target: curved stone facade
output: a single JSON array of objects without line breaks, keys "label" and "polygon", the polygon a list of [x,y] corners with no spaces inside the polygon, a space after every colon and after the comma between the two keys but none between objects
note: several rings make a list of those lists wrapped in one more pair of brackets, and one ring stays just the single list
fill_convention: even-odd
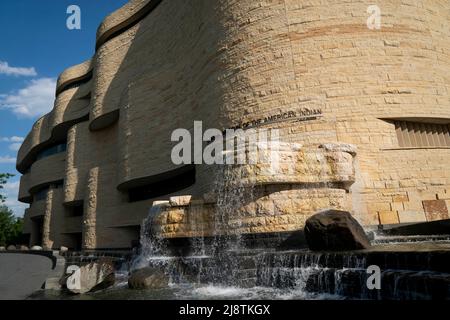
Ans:
[{"label": "curved stone facade", "polygon": [[[52,246],[64,244],[92,249],[130,247],[132,240],[138,240],[140,226],[151,208],[156,215],[152,231],[171,238],[230,233],[259,233],[292,231],[302,228],[306,218],[317,211],[331,207],[349,210],[365,225],[392,224],[449,218],[450,204],[450,135],[450,4],[447,0],[403,2],[377,1],[382,13],[381,29],[370,30],[366,24],[370,2],[358,0],[339,2],[329,0],[304,3],[292,0],[247,1],[229,0],[169,1],[133,0],[104,20],[97,32],[96,53],[91,60],[67,70],[59,77],[54,110],[36,122],[19,152],[17,166],[25,174],[21,183],[20,199],[29,203],[37,180],[40,187],[54,182],[45,169],[34,170],[37,154],[53,144],[66,141],[64,186],[53,193],[51,209],[47,209],[45,241]],[[258,128],[278,129],[282,147],[280,172],[271,172],[262,165],[227,169],[225,180],[215,166],[195,165],[195,181],[175,189],[177,180],[187,169],[171,162],[171,133],[180,127],[193,131],[194,121],[202,121],[203,129],[244,127],[249,123]],[[216,216],[223,213],[222,202],[234,194],[226,178],[239,180],[243,189],[251,189],[251,195],[233,207],[237,216],[229,216],[227,226],[217,226]],[[406,122],[417,127],[418,140],[415,147],[404,147],[400,141],[402,126]],[[172,197],[190,195],[188,202]],[[442,141],[433,145],[433,135]],[[65,217],[52,224],[55,216]],[[48,170],[54,169],[48,157]],[[84,218],[73,217],[74,210]]]}]

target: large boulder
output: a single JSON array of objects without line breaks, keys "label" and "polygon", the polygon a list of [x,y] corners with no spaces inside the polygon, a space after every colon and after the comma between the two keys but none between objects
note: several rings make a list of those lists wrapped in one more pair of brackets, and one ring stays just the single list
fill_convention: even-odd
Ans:
[{"label": "large boulder", "polygon": [[140,269],[133,272],[130,276],[128,280],[128,284],[129,288],[134,289],[157,289],[166,288],[169,283],[169,277],[161,270],[157,268],[149,267],[145,267],[147,268]]},{"label": "large boulder", "polygon": [[36,246],[32,246],[30,250],[37,251],[41,251],[44,249],[40,246],[34,245]]},{"label": "large boulder", "polygon": [[67,289],[71,292],[77,294],[83,294],[92,291],[96,291],[110,287],[115,283],[114,265],[108,260],[100,260],[89,264],[79,268],[75,267],[70,270],[71,275],[67,278],[66,283]]},{"label": "large boulder", "polygon": [[5,251],[6,249],[4,246],[0,246],[0,251]]},{"label": "large boulder", "polygon": [[336,210],[327,210],[322,212],[318,213],[307,219],[304,230],[307,243],[309,248],[314,251],[340,251],[365,249],[370,247],[370,241],[361,225],[353,218],[349,212]]},{"label": "large boulder", "polygon": [[13,251],[17,250],[16,246],[14,245],[9,245],[7,248],[8,251]]},{"label": "large boulder", "polygon": [[24,245],[19,245],[18,247],[17,245],[17,250],[26,251],[30,250],[29,249],[28,246]]}]

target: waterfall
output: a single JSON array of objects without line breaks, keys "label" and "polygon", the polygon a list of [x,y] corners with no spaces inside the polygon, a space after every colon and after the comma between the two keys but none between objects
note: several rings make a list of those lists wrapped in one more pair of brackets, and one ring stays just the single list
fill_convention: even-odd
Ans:
[{"label": "waterfall", "polygon": [[[213,229],[207,231],[209,238],[205,240],[205,224],[198,224],[195,218],[203,214],[201,206],[191,207],[188,217],[188,221],[191,231],[198,236],[190,239],[191,252],[186,256],[174,256],[170,254],[163,239],[153,235],[156,219],[166,203],[160,202],[151,209],[141,228],[141,245],[140,254],[133,259],[131,269],[137,269],[148,266],[156,266],[163,269],[171,278],[171,289],[180,291],[180,297],[186,298],[225,295],[229,294],[233,297],[323,299],[411,299],[450,298],[450,268],[442,261],[449,258],[448,252],[414,250],[413,241],[426,242],[422,237],[411,237],[403,239],[413,250],[405,251],[403,247],[396,247],[401,240],[378,237],[374,243],[379,246],[376,250],[345,252],[312,252],[307,250],[285,251],[277,251],[271,247],[263,250],[245,248],[242,232],[246,227],[246,218],[251,217],[244,207],[260,196],[254,184],[255,180],[249,178],[249,167],[244,165],[222,165],[216,167],[214,181],[211,191],[217,197],[212,225]],[[326,159],[320,154],[310,154],[305,159],[305,172],[310,174],[312,181],[317,181],[317,177],[322,178],[321,186],[333,188],[333,184],[325,181],[330,171]],[[382,287],[378,290],[370,290],[367,285],[368,274],[366,269],[372,265],[380,266]],[[360,194],[362,179],[356,164],[357,183],[351,188],[354,211],[362,212]],[[428,243],[446,245],[450,243],[448,236],[440,238],[433,236]],[[311,187],[317,187],[318,183],[313,183]]]},{"label": "waterfall", "polygon": [[131,271],[149,266],[149,261],[158,262],[161,264],[166,264],[164,263],[172,257],[164,255],[165,253],[163,239],[153,235],[152,228],[154,224],[154,220],[158,215],[161,211],[161,205],[155,205],[151,207],[148,217],[144,219],[144,220],[141,226],[140,239],[140,252],[134,256],[132,260],[130,269]]}]

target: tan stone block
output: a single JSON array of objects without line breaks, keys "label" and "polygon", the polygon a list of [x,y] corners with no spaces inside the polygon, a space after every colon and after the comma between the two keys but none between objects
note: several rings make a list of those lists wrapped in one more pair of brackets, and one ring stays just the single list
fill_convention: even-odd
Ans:
[{"label": "tan stone block", "polygon": [[185,211],[180,209],[181,210],[172,210],[168,212],[167,219],[167,223],[170,224],[181,223],[184,219],[186,215],[185,216]]},{"label": "tan stone block", "polygon": [[419,194],[416,190],[409,190],[406,192],[408,197],[409,201],[421,201]]},{"label": "tan stone block", "polygon": [[447,193],[443,191],[444,192],[440,192],[436,194],[437,198],[437,199],[442,200],[450,200],[450,193]]},{"label": "tan stone block", "polygon": [[422,211],[423,209],[423,205],[421,201],[410,201],[408,202],[404,202],[403,204],[405,212],[406,211]]},{"label": "tan stone block", "polygon": [[380,211],[379,214],[380,224],[395,224],[399,223],[399,220],[397,211]]},{"label": "tan stone block", "polygon": [[399,211],[404,210],[404,206],[402,202],[392,202],[391,204],[390,202],[391,210],[392,211]]},{"label": "tan stone block", "polygon": [[386,184],[386,188],[390,189],[394,189],[399,188],[400,185],[398,181],[387,181]]},{"label": "tan stone block", "polygon": [[159,201],[154,201],[153,204],[153,206],[162,206],[162,207],[166,206],[170,206],[170,202],[169,201],[157,200]]},{"label": "tan stone block", "polygon": [[428,201],[437,200],[436,194],[435,192],[425,191],[424,192],[420,192],[419,195],[422,201],[426,200]]},{"label": "tan stone block", "polygon": [[386,185],[384,181],[374,181],[373,184],[375,189],[385,189]]},{"label": "tan stone block", "polygon": [[408,196],[406,195],[395,195],[397,196],[393,196],[392,199],[393,202],[408,202],[409,200]]},{"label": "tan stone block", "polygon": [[294,208],[292,200],[288,199],[289,200],[278,202],[274,202],[274,213],[277,214],[294,214],[297,212],[298,212],[296,208]]},{"label": "tan stone block", "polygon": [[256,210],[258,215],[272,215],[275,213],[275,209],[274,202],[270,200],[265,200],[267,201],[263,201],[257,202],[256,206]]},{"label": "tan stone block", "polygon": [[192,196],[188,195],[186,196],[180,196],[170,197],[170,205],[175,206],[185,206],[189,205],[191,200]]},{"label": "tan stone block", "polygon": [[417,181],[414,179],[409,179],[407,180],[401,180],[399,183],[399,187],[404,188],[415,187],[417,185]]},{"label": "tan stone block", "polygon": [[399,211],[398,214],[400,223],[408,223],[419,222],[423,222],[427,221],[425,214],[423,211]]},{"label": "tan stone block", "polygon": [[376,203],[372,203],[368,204],[368,206],[371,210],[378,211],[390,211],[391,209],[390,203],[388,202],[374,202]]}]

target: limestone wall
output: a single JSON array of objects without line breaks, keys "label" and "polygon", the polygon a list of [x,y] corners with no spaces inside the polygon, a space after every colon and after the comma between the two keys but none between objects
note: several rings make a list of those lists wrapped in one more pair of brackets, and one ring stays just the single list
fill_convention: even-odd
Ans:
[{"label": "limestone wall", "polygon": [[32,201],[32,197],[30,193],[29,194],[30,184],[30,175],[28,174],[23,174],[20,179],[20,184],[18,197],[19,201],[27,203],[31,203]]},{"label": "limestone wall", "polygon": [[[68,69],[62,73],[58,79],[56,91],[57,93],[53,110],[39,119],[33,126],[30,132],[26,137],[18,153],[17,160],[17,169],[22,172],[32,164],[37,153],[41,150],[55,142],[66,140],[67,128],[89,114],[90,102],[90,95],[91,87],[90,83],[76,84],[75,82],[86,77],[91,71],[91,59],[80,65]],[[74,88],[69,88],[70,84]]]},{"label": "limestone wall", "polygon": [[[284,159],[283,171],[268,176],[264,166],[245,167],[247,183],[259,186],[254,194],[238,207],[239,217],[229,217],[229,227],[235,232],[252,233],[286,231],[301,228],[306,218],[318,210],[332,207],[351,210],[360,221],[367,225],[425,221],[448,218],[450,195],[450,148],[400,148],[392,119],[450,124],[450,4],[447,0],[425,1],[377,1],[382,13],[381,30],[370,30],[366,24],[369,1],[224,0],[168,1],[133,0],[107,18],[98,29],[95,54],[93,59],[64,71],[58,80],[54,110],[36,122],[19,152],[17,167],[22,171],[31,166],[31,171],[22,178],[20,200],[29,201],[35,184],[48,183],[51,179],[44,168],[34,171],[33,156],[51,143],[66,138],[68,142],[62,199],[64,210],[83,202],[85,216],[79,222],[66,222],[70,230],[84,230],[83,243],[86,248],[129,247],[154,200],[166,200],[175,195],[191,195],[193,200],[187,204],[163,206],[160,219],[154,230],[167,237],[198,235],[198,226],[205,225],[204,234],[218,232],[212,224],[222,209],[216,206],[220,195],[210,196],[220,186],[213,166],[196,165],[196,184],[184,190],[145,201],[129,202],[128,191],[178,168],[171,160],[171,134],[174,129],[185,128],[192,131],[194,120],[202,121],[204,129],[213,128],[224,129],[289,112],[299,114],[306,110],[321,110],[320,115],[300,120],[296,117],[257,126],[261,128],[279,129],[282,144],[302,147]],[[357,151],[336,150],[332,147],[353,145]],[[192,212],[200,212],[205,221],[197,221]],[[54,163],[47,161],[48,170]]]},{"label": "limestone wall", "polygon": [[28,210],[27,214],[30,219],[37,217],[44,216],[45,214],[46,203],[44,198],[44,200],[34,201]]}]

